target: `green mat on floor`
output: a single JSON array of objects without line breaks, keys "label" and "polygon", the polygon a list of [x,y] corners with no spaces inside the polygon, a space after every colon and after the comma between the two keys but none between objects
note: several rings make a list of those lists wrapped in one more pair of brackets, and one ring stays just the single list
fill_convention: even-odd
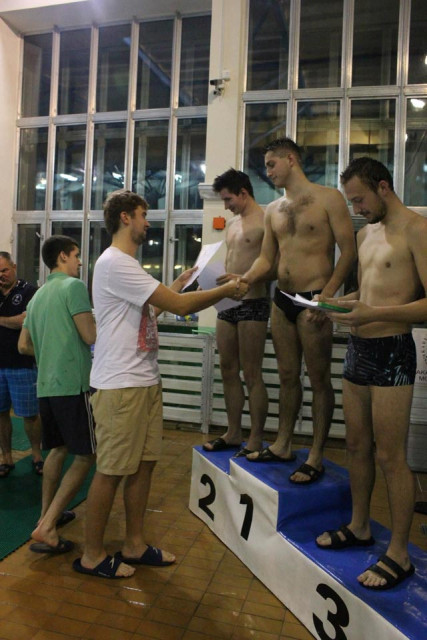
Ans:
[{"label": "green mat on floor", "polygon": [[16,417],[12,417],[12,449],[19,451],[24,451],[30,448],[30,444],[24,428],[24,422],[22,418]]},{"label": "green mat on floor", "polygon": [[[42,478],[34,473],[32,467],[32,456],[27,456],[18,462],[7,478],[0,478],[0,560],[21,546],[30,539],[30,535],[40,515]],[[68,508],[74,507],[85,500],[95,467],[93,466],[81,489],[68,506]],[[69,468],[74,456],[68,456],[64,466],[64,471]]]}]

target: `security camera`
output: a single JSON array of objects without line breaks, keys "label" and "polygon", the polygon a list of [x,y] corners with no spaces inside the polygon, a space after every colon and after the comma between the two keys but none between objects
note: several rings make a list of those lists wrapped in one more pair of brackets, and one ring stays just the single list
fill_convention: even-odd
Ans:
[{"label": "security camera", "polygon": [[210,80],[210,85],[211,85],[215,87],[213,93],[215,95],[221,95],[225,87],[224,80],[225,79],[220,78],[218,79],[214,79]]}]

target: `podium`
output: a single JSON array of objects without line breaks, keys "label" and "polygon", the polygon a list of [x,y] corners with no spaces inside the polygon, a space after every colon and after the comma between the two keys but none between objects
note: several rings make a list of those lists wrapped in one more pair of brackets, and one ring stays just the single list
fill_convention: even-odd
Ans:
[{"label": "podium", "polygon": [[336,551],[317,548],[315,537],[327,529],[338,528],[350,520],[351,497],[347,470],[324,459],[325,474],[316,482],[306,487],[289,482],[288,475],[307,458],[307,450],[297,451],[297,460],[292,463],[252,463],[243,458],[233,459],[234,450],[210,453],[197,446],[193,449],[192,475],[189,508],[207,525],[307,628],[314,636],[322,640],[362,640],[381,639],[394,640],[427,638],[427,554],[414,545],[410,545],[411,562],[417,567],[415,575],[391,590],[381,591],[369,590],[358,583],[356,577],[386,551],[391,532],[373,520],[371,532],[377,542],[371,547],[357,547]]}]

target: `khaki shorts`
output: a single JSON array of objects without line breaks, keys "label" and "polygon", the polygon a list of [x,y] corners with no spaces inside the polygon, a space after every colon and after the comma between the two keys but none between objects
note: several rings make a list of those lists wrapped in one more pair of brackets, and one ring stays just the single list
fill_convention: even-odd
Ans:
[{"label": "khaki shorts", "polygon": [[96,424],[97,454],[97,470],[106,475],[131,475],[137,472],[139,465],[141,461],[157,461],[161,454],[163,424],[162,397],[162,388],[160,383],[149,387],[137,387],[118,389],[97,390],[92,396],[91,401]]}]

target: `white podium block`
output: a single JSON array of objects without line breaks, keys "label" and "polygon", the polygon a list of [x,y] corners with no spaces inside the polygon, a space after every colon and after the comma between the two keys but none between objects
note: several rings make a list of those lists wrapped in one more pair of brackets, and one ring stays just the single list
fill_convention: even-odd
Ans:
[{"label": "white podium block", "polygon": [[193,451],[193,463],[189,507],[301,621],[320,640],[369,640],[373,639],[400,640],[404,639],[421,640],[427,637],[427,554],[412,544],[410,548],[411,559],[416,567],[416,574],[393,590],[375,591],[362,587],[355,578],[387,549],[390,532],[376,522],[371,522],[376,544],[368,548],[359,547],[337,551],[318,549],[314,538],[324,530],[336,528],[349,521],[351,498],[347,471],[332,462],[324,461],[326,472],[316,483],[306,486],[296,486],[288,480],[289,474],[307,458],[307,451],[299,451],[295,463],[251,463],[244,458],[232,459],[233,451],[210,453],[196,446]]}]

